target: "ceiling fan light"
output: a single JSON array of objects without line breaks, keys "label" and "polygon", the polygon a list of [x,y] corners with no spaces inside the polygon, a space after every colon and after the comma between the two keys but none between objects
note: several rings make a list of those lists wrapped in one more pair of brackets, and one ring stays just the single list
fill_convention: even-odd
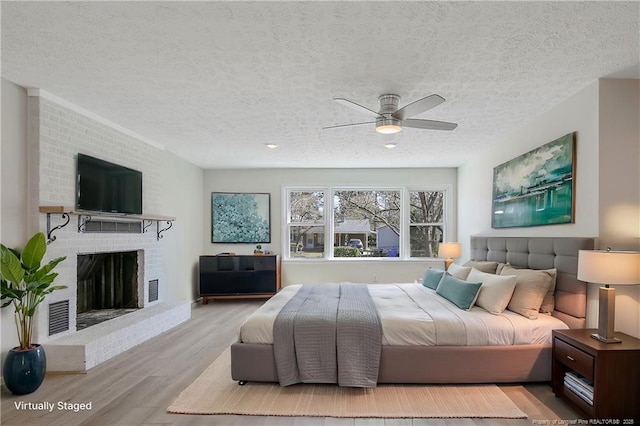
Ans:
[{"label": "ceiling fan light", "polygon": [[400,124],[400,120],[393,118],[381,117],[376,120],[376,132],[383,134],[392,134],[399,133],[402,129]]},{"label": "ceiling fan light", "polygon": [[394,134],[398,133],[403,129],[398,125],[391,124],[388,124],[384,125],[380,125],[375,128],[376,132],[383,134]]}]

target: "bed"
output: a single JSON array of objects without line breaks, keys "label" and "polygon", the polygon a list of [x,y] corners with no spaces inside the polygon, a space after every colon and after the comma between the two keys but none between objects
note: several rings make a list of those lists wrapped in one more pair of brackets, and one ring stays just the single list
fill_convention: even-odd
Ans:
[{"label": "bed", "polygon": [[[467,344],[447,344],[446,339],[440,344],[415,342],[401,335],[394,336],[385,330],[385,339],[381,347],[377,383],[499,383],[549,381],[551,377],[551,349],[550,328],[585,328],[586,284],[576,279],[578,250],[594,249],[594,238],[494,237],[473,236],[470,242],[470,258],[476,261],[508,263],[514,267],[541,270],[555,268],[557,272],[553,309],[550,316],[541,316],[536,320],[524,319],[506,311],[506,317],[512,316],[516,322],[530,323],[534,330],[528,332],[533,338],[528,343],[517,339],[500,343],[483,344],[481,340]],[[279,382],[273,346],[269,339],[269,325],[256,329],[245,323],[238,341],[231,346],[231,373],[233,380],[242,381]],[[289,293],[297,291],[295,287],[286,288],[265,304],[263,310],[278,309],[275,305],[285,303]],[[390,285],[370,284],[371,293],[384,293]],[[545,328],[545,336],[535,335]],[[471,311],[482,309],[473,307]]]}]

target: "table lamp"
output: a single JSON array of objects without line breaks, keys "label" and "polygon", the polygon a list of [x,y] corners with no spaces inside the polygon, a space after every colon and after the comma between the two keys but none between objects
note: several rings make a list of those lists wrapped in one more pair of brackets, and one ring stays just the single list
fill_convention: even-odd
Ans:
[{"label": "table lamp", "polygon": [[615,305],[615,289],[608,285],[635,285],[640,283],[640,252],[628,251],[613,251],[609,248],[605,250],[579,250],[578,257],[578,267],[577,278],[582,281],[606,285],[599,288],[598,333],[590,336],[604,343],[617,343],[621,342],[614,337]]},{"label": "table lamp", "polygon": [[447,270],[455,258],[459,258],[461,255],[461,247],[460,243],[456,242],[444,242],[440,243],[439,242],[438,255],[439,258],[445,258],[445,270]]}]

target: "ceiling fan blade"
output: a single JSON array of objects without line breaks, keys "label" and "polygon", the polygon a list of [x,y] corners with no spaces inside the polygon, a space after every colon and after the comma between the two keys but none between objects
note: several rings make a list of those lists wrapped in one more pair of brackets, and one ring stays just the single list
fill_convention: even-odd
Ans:
[{"label": "ceiling fan blade", "polygon": [[402,120],[402,126],[405,127],[419,128],[423,129],[438,130],[454,130],[458,125],[455,123],[431,120],[413,119],[408,119],[406,120]]},{"label": "ceiling fan blade", "polygon": [[409,118],[422,113],[439,105],[446,100],[440,96],[436,94],[434,94],[418,100],[401,108],[392,114],[393,117],[402,120]]},{"label": "ceiling fan blade", "polygon": [[321,129],[328,129],[344,127],[355,126],[367,124],[373,124],[376,122],[361,122],[363,123],[358,123],[346,124],[331,126],[324,127]]},{"label": "ceiling fan blade", "polygon": [[366,114],[375,118],[381,117],[379,113],[349,100],[342,98],[334,98],[334,102],[335,101],[349,108]]}]

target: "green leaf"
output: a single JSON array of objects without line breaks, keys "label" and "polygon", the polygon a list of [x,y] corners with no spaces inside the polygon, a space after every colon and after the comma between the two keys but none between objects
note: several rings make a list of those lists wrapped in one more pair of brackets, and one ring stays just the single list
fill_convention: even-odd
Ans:
[{"label": "green leaf", "polygon": [[38,281],[28,281],[30,282],[26,282],[26,289],[27,291],[32,293],[37,294],[41,291],[42,288],[46,288],[48,285],[47,283],[43,283]]},{"label": "green leaf", "polygon": [[22,253],[21,258],[23,264],[28,271],[36,271],[40,266],[42,260],[46,252],[46,240],[44,234],[40,232],[34,235],[27,243]]},{"label": "green leaf", "polygon": [[44,291],[44,294],[48,294],[56,290],[64,289],[68,287],[64,285],[59,285],[61,286],[53,286]]},{"label": "green leaf", "polygon": [[24,271],[20,262],[16,255],[4,245],[0,245],[0,277],[4,280],[18,284],[21,282],[24,276]]},{"label": "green leaf", "polygon": [[61,262],[66,259],[66,255],[52,260],[34,273],[34,276],[36,280],[40,280],[41,278],[45,276],[52,270]]},{"label": "green leaf", "polygon": [[47,285],[52,283],[58,275],[58,273],[55,273],[55,272],[48,275],[42,277],[36,282],[42,283],[46,283]]},{"label": "green leaf", "polygon": [[11,299],[17,299],[21,298],[21,297],[24,292],[20,290],[12,288],[12,287],[2,285],[1,289],[2,295],[2,299],[8,298]]}]

